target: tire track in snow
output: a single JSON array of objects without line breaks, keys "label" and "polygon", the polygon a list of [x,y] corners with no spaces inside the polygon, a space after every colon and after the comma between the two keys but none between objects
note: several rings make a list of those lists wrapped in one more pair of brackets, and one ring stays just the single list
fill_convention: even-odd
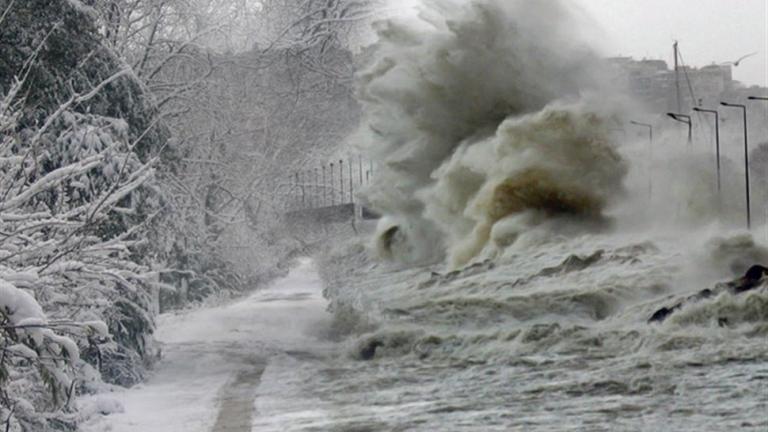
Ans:
[{"label": "tire track in snow", "polygon": [[258,386],[267,363],[264,358],[252,358],[251,362],[253,367],[239,371],[233,375],[232,379],[220,389],[219,394],[220,407],[212,431],[217,432],[251,432],[252,418],[255,414],[254,405]]},{"label": "tire track in snow", "polygon": [[[269,286],[233,303],[216,307],[166,314],[158,319],[157,339],[163,343],[165,355],[147,381],[132,388],[103,395],[86,396],[81,402],[89,404],[94,411],[104,404],[99,401],[103,398],[123,408],[106,417],[90,418],[82,432],[250,432],[255,418],[258,392],[269,364],[277,359],[278,364],[286,355],[302,363],[314,361],[330,344],[323,336],[330,323],[319,277],[311,261],[301,260],[288,276],[275,282]],[[269,392],[282,390],[282,383]]]}]

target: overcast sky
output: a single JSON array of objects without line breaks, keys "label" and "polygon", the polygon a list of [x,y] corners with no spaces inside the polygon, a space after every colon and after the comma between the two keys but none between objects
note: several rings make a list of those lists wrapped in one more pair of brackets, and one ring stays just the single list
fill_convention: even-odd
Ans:
[{"label": "overcast sky", "polygon": [[[750,85],[768,86],[768,0],[569,0],[581,5],[598,25],[599,49],[607,56],[623,55],[638,58],[662,58],[672,65],[672,45],[675,39],[679,41],[682,55],[687,65],[696,66],[733,61],[746,54],[757,52],[755,56],[746,59],[737,67],[733,68],[734,78]],[[400,7],[408,8],[420,0],[391,0]]]}]

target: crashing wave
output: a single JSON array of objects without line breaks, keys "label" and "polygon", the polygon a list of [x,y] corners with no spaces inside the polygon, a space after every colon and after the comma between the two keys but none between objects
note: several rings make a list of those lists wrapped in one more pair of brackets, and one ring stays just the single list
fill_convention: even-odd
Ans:
[{"label": "crashing wave", "polygon": [[409,261],[437,260],[447,256],[454,268],[469,263],[487,249],[505,248],[527,229],[553,218],[578,219],[600,219],[608,202],[619,193],[627,168],[610,138],[610,126],[617,115],[606,97],[598,96],[596,56],[571,34],[576,21],[564,3],[478,0],[463,2],[437,0],[426,5],[418,20],[394,19],[377,23],[379,40],[375,62],[358,76],[358,95],[367,113],[362,133],[379,168],[372,186],[363,194],[369,206],[387,217],[379,231],[378,247],[383,256]]}]

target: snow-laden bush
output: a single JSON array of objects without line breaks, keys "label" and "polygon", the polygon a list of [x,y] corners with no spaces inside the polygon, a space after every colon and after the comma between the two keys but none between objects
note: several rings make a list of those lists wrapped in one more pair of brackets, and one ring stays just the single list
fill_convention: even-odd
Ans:
[{"label": "snow-laden bush", "polygon": [[153,329],[152,313],[158,289],[158,274],[134,256],[145,245],[144,230],[161,209],[152,210],[159,198],[152,196],[155,158],[142,163],[134,150],[136,142],[129,138],[128,125],[122,120],[74,111],[73,106],[86,100],[126,73],[118,72],[86,93],[72,95],[35,127],[19,126],[24,104],[20,91],[24,82],[16,81],[5,94],[0,94],[0,389],[0,418],[10,430],[45,430],[54,424],[59,428],[74,424],[69,405],[76,391],[89,391],[100,378],[119,384],[132,384],[140,379],[144,363],[155,355],[150,336]]}]

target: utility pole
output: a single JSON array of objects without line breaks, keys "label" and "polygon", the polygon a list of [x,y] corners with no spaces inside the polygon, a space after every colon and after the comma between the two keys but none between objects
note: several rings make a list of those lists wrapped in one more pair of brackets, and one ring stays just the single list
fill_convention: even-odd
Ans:
[{"label": "utility pole", "polygon": [[682,107],[681,96],[680,82],[679,77],[679,62],[678,41],[675,41],[673,45],[674,59],[675,83],[676,92],[677,108],[677,112],[681,112],[683,111]]}]

